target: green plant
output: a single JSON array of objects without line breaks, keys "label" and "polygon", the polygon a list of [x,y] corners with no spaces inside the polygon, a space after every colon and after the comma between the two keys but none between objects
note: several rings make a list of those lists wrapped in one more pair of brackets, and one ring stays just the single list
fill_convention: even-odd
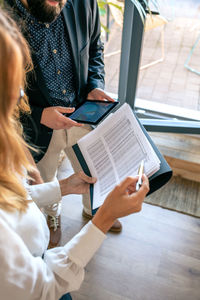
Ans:
[{"label": "green plant", "polygon": [[[154,6],[157,8],[158,6],[158,1],[156,0],[149,0],[151,1],[145,0],[131,0],[132,2],[135,6],[138,11],[143,22],[146,16],[146,12],[144,8],[145,7],[150,12],[149,2]],[[107,5],[116,7],[117,8],[122,11],[122,7],[120,4],[120,2],[124,2],[124,0],[118,0],[119,4],[120,5],[116,4],[116,1],[113,2],[112,0],[97,0],[100,11],[100,14],[103,15],[106,13],[106,7]]]}]

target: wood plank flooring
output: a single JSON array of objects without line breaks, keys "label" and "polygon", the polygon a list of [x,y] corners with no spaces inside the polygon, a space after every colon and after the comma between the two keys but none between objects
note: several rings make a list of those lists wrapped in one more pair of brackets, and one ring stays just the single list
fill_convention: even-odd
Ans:
[{"label": "wood plank flooring", "polygon": [[[123,231],[119,234],[108,234],[108,237],[95,256],[86,267],[85,279],[79,291],[72,293],[73,300],[200,300],[200,219],[181,214],[146,204],[144,204],[142,212],[122,219],[123,227]],[[82,207],[80,196],[68,196],[63,199],[62,220],[62,239],[61,244],[65,243],[75,234],[80,230],[84,223],[81,215]]]},{"label": "wood plank flooring", "polygon": [[157,146],[161,152],[165,157],[167,161],[173,170],[174,175],[178,175],[186,179],[195,181],[200,182],[200,135],[192,135],[176,134],[168,133],[150,132],[150,135]]}]

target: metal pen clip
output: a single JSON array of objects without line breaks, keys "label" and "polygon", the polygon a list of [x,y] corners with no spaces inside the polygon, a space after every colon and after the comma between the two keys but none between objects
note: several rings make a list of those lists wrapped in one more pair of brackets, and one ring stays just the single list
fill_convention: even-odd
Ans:
[{"label": "metal pen clip", "polygon": [[144,160],[142,160],[138,170],[138,174],[139,176],[138,180],[136,184],[136,191],[138,191],[142,184],[142,177],[144,170]]}]

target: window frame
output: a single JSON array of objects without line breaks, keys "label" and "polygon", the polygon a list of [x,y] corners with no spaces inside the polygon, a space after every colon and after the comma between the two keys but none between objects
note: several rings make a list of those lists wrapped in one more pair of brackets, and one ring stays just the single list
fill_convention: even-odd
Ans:
[{"label": "window frame", "polygon": [[[193,118],[191,113],[185,109],[186,113],[183,116],[174,114],[164,114],[164,112],[157,109],[154,111],[144,106],[140,107],[139,101],[137,101],[136,96],[138,77],[142,48],[144,25],[138,12],[131,0],[125,0],[124,19],[122,34],[122,40],[120,64],[120,68],[118,92],[118,98],[121,105],[126,101],[136,113],[144,126],[149,131],[150,131],[181,133],[200,134],[200,117]],[[138,0],[140,1],[142,4],[142,0]]]}]

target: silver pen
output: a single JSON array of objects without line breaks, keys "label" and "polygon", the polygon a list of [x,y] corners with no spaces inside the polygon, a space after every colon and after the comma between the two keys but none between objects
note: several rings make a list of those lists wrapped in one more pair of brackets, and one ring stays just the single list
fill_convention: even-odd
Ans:
[{"label": "silver pen", "polygon": [[138,174],[139,176],[138,180],[136,184],[136,191],[138,191],[142,184],[142,177],[144,170],[144,160],[142,160],[138,170]]}]

